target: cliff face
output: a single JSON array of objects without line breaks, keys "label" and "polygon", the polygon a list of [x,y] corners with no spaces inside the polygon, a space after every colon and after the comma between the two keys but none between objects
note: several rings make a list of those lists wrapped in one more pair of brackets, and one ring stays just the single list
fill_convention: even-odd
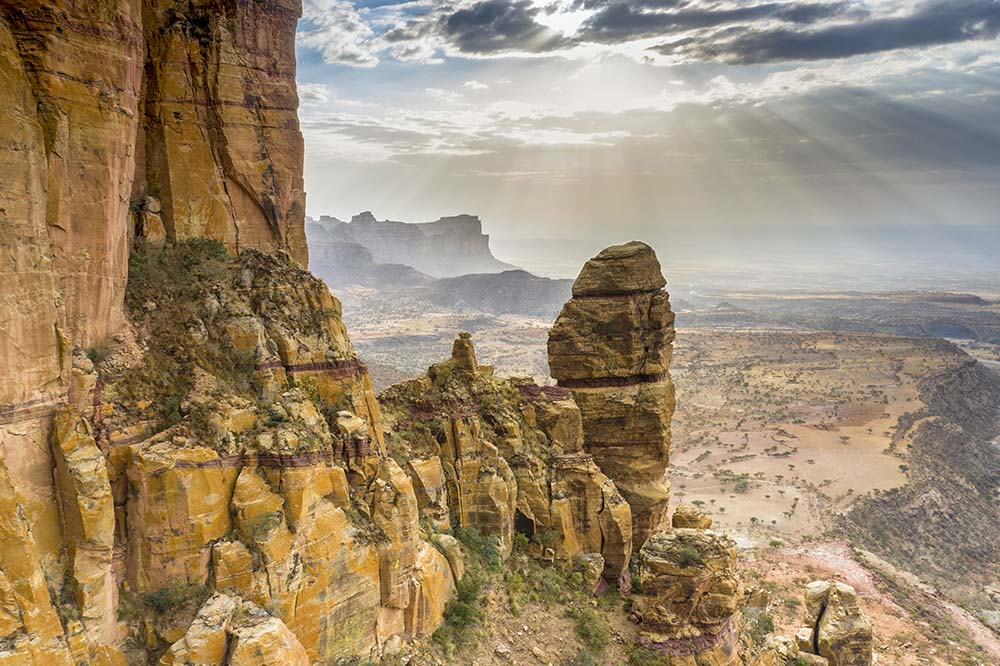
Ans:
[{"label": "cliff face", "polygon": [[366,212],[355,216],[347,223],[325,215],[317,221],[310,219],[307,225],[309,240],[319,257],[327,253],[326,246],[339,243],[349,243],[361,245],[371,253],[372,259],[376,264],[402,264],[434,277],[451,277],[473,273],[494,273],[515,268],[496,259],[489,248],[489,236],[482,233],[482,224],[478,217],[469,215],[446,217],[430,223],[418,224],[376,219],[372,213]]},{"label": "cliff face", "polygon": [[170,0],[61,0],[46,3],[12,0],[0,5],[0,110],[0,275],[10,296],[0,306],[0,441],[14,480],[39,499],[43,550],[50,551],[53,515],[43,516],[52,494],[44,443],[53,408],[72,400],[70,360],[71,347],[96,348],[123,329],[129,246],[135,234],[153,241],[207,236],[231,249],[286,250],[303,265],[307,257],[303,230],[302,143],[297,124],[294,73],[294,28],[299,12],[298,2],[174,2]]},{"label": "cliff face", "polygon": [[304,232],[303,143],[298,127],[294,40],[295,28],[301,9],[299,0],[269,0],[265,2],[172,2],[168,0],[146,0],[142,11],[146,50],[142,121],[137,149],[143,157],[139,165],[140,182],[133,192],[160,199],[163,226],[169,238],[207,237],[221,241],[228,249],[287,250],[296,261],[305,265],[307,254]]},{"label": "cliff face", "polygon": [[[86,495],[95,489],[84,487],[100,458],[87,443],[90,424],[63,415],[57,447],[49,446],[55,411],[90,401],[93,382],[73,359],[74,347],[99,356],[109,340],[127,331],[125,299],[130,247],[137,235],[156,245],[168,240],[207,236],[231,249],[285,250],[303,265],[307,257],[303,230],[302,143],[297,124],[294,73],[294,28],[299,12],[299,2],[183,2],[168,0],[9,0],[0,4],[0,243],[0,273],[6,297],[0,303],[0,442],[5,492],[16,524],[7,524],[3,543],[17,542],[21,552],[3,564],[5,594],[13,588],[20,606],[3,606],[24,622],[12,633],[31,643],[37,663],[57,663],[88,647],[63,642],[82,631],[80,622],[60,622],[47,600],[46,583],[61,580],[65,562],[78,567],[83,620],[103,612],[98,634],[114,633],[114,615],[103,613],[111,599],[105,563],[112,540],[105,521],[96,532],[80,531],[86,512],[67,498],[65,486]],[[95,496],[87,499],[88,512],[107,499]]]},{"label": "cliff face", "polygon": [[[562,566],[574,559],[587,563],[587,584],[627,583],[635,528],[641,544],[661,523],[673,396],[668,374],[673,322],[655,254],[641,243],[609,249],[586,265],[551,339],[552,366],[569,390],[498,380],[477,359],[468,335],[456,339],[451,358],[377,399],[346,332],[339,301],[307,271],[302,216],[302,148],[295,115],[293,35],[299,4],[282,0],[58,0],[46,4],[8,0],[0,8],[0,272],[8,297],[0,308],[0,665],[55,666],[327,664],[379,656],[403,641],[427,636],[440,625],[466,565],[451,528],[473,529],[505,555],[520,532],[536,557]],[[650,539],[640,558],[648,644],[731,663],[737,591],[728,541],[692,527]],[[486,248],[478,220],[462,218],[418,229],[433,254]],[[706,548],[705,562],[675,572],[681,537]],[[703,582],[712,593],[704,601],[693,593]]]}]

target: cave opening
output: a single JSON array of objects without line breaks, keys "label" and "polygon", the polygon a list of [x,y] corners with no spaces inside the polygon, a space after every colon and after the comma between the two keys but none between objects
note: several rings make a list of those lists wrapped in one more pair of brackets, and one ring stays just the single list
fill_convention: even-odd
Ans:
[{"label": "cave opening", "polygon": [[514,528],[517,533],[523,534],[528,537],[529,540],[533,539],[535,534],[535,521],[528,517],[518,509],[515,509],[514,522]]}]

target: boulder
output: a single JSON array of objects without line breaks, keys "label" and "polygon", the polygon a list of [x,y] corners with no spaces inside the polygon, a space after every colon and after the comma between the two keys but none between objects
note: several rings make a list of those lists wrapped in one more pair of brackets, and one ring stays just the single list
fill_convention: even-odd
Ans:
[{"label": "boulder", "polygon": [[739,646],[739,632],[742,622],[739,608],[743,596],[736,568],[736,544],[727,536],[708,530],[681,528],[653,534],[640,550],[637,565],[639,592],[633,605],[633,614],[639,622],[640,643],[664,656],[670,666],[691,663],[734,666],[740,663]]},{"label": "boulder", "polygon": [[672,518],[672,528],[708,529],[712,527],[712,519],[707,512],[694,504],[682,503],[676,508]]},{"label": "boulder", "polygon": [[826,659],[831,666],[870,666],[872,662],[873,637],[871,623],[860,608],[855,590],[851,586],[838,582],[831,586],[824,608],[817,623],[815,643],[818,648],[818,654]]},{"label": "boulder", "polygon": [[832,666],[870,666],[873,662],[873,637],[871,623],[860,607],[855,589],[846,583],[825,581],[813,581],[806,586],[804,593],[807,620],[810,626],[801,628],[796,635],[796,642],[803,656],[821,658]]}]

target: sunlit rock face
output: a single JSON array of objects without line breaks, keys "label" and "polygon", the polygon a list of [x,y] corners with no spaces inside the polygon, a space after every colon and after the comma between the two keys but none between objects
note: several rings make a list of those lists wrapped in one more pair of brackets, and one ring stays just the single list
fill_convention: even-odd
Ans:
[{"label": "sunlit rock face", "polygon": [[[736,543],[727,536],[706,528],[676,527],[654,533],[644,544],[637,557],[638,593],[633,606],[634,614],[640,625],[640,644],[662,656],[666,665],[735,666],[742,663],[739,646],[742,617],[738,609],[744,597],[737,573]],[[700,522],[691,511],[686,510],[676,517],[674,523]]]},{"label": "sunlit rock face", "polygon": [[298,124],[294,42],[295,27],[301,11],[300,0],[277,0],[269,2],[204,2],[180,5],[170,0],[147,1],[143,18],[146,53],[140,152],[142,156],[139,190],[161,200],[163,225],[169,238],[203,237],[216,239],[231,249],[285,250],[304,266],[307,256],[304,228],[303,143]]},{"label": "sunlit rock face", "polygon": [[582,413],[585,448],[606,475],[613,479],[632,510],[634,542],[640,547],[663,520],[669,496],[669,482],[664,474],[669,462],[670,422],[675,408],[674,389],[669,373],[675,322],[658,261],[651,247],[638,241],[606,249],[587,262],[573,286],[573,297],[564,307],[548,336],[549,368],[560,387],[569,388]]},{"label": "sunlit rock face", "polygon": [[508,554],[516,531],[529,538],[531,553],[539,558],[568,562],[585,553],[599,556],[598,576],[613,584],[626,575],[632,552],[631,510],[615,486],[584,450],[580,411],[568,391],[493,377],[491,367],[479,365],[471,336],[463,333],[455,341],[450,358],[431,367],[425,376],[392,387],[379,396],[387,429],[387,450],[393,455],[406,457],[406,469],[415,488],[422,518],[435,525],[471,528],[498,539],[501,553]]},{"label": "sunlit rock face", "polygon": [[[73,354],[74,348],[96,350],[127,330],[125,299],[130,247],[137,236],[159,246],[169,239],[203,237],[219,240],[232,252],[252,248],[273,252],[283,251],[304,266],[307,256],[303,228],[302,143],[296,116],[294,33],[301,6],[298,0],[267,2],[176,2],[172,0],[11,0],[0,5],[0,230],[0,274],[5,296],[0,302],[0,452],[20,508],[32,526],[34,559],[49,581],[63,581],[65,566],[72,566],[85,623],[111,600],[107,579],[107,516],[93,517],[80,499],[90,491],[78,470],[96,469],[91,450],[76,435],[50,442],[54,412],[67,405],[87,406],[93,388],[76,381],[89,373]],[[115,633],[113,614],[100,631],[87,627],[89,638]],[[64,539],[60,508],[75,521]]]}]

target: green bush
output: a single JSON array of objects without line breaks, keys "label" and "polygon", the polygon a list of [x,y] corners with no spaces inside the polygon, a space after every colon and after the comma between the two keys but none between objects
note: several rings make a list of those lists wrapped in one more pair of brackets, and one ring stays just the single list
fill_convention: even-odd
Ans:
[{"label": "green bush", "polygon": [[444,624],[433,634],[433,640],[449,653],[456,646],[462,646],[470,643],[474,634],[473,630],[483,619],[480,599],[483,581],[476,573],[468,573],[457,582],[455,597],[447,603],[444,614]]},{"label": "green bush", "polygon": [[683,566],[690,566],[701,562],[701,554],[699,550],[692,546],[684,546],[678,550],[678,562]]},{"label": "green bush", "polygon": [[453,535],[473,553],[482,559],[486,567],[492,571],[500,571],[502,563],[499,546],[499,537],[482,535],[476,528],[456,528]]},{"label": "green bush", "polygon": [[599,666],[600,662],[597,657],[592,654],[588,649],[584,648],[579,651],[569,662],[569,666]]},{"label": "green bush", "polygon": [[564,600],[566,586],[566,582],[560,571],[554,567],[539,568],[536,574],[532,576],[530,581],[534,592],[533,596],[536,600],[548,605],[560,603]]},{"label": "green bush", "polygon": [[665,657],[654,651],[637,645],[632,651],[629,656],[629,666],[665,666],[669,663]]},{"label": "green bush", "polygon": [[584,608],[577,613],[575,629],[577,635],[587,648],[601,654],[607,647],[610,641],[610,631],[604,618],[591,608]]},{"label": "green bush", "polygon": [[748,612],[748,627],[750,635],[755,645],[762,645],[767,635],[774,631],[774,625],[773,618],[768,614],[764,612]]}]

